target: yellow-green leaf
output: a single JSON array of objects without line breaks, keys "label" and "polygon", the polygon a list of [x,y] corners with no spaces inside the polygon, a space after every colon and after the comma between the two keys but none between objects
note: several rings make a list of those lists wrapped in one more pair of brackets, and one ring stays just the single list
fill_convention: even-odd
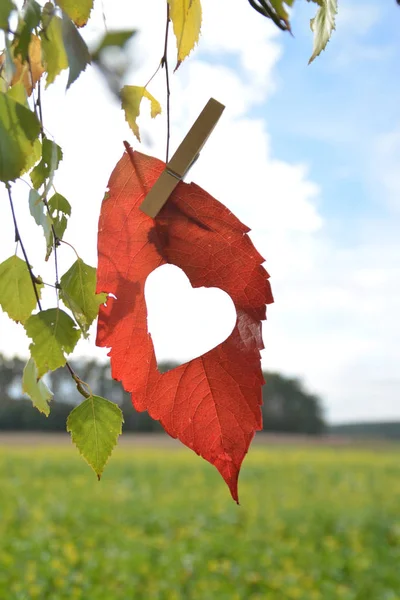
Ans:
[{"label": "yellow-green leaf", "polygon": [[18,177],[26,170],[27,165],[31,160],[35,142],[40,132],[40,124],[34,113],[5,93],[0,93],[0,181],[6,182],[15,180]]},{"label": "yellow-green leaf", "polygon": [[270,0],[272,6],[272,10],[276,13],[273,20],[277,19],[279,24],[279,28],[284,28],[290,31],[291,29],[289,19],[289,15],[284,5],[292,7],[294,0]]},{"label": "yellow-green leaf", "polygon": [[161,104],[149,93],[145,87],[137,86],[124,86],[121,91],[122,108],[125,112],[125,118],[140,143],[140,135],[139,128],[137,124],[137,119],[140,113],[140,107],[143,97],[145,97],[151,102],[151,117],[154,118],[161,113]]},{"label": "yellow-green leaf", "polygon": [[79,258],[63,276],[60,281],[61,286],[60,297],[66,306],[70,309],[81,328],[85,337],[89,328],[93,321],[97,316],[100,305],[107,301],[107,294],[104,293],[96,294],[96,269],[86,264]]},{"label": "yellow-green leaf", "polygon": [[1,0],[0,5],[0,29],[8,29],[8,23],[9,17],[12,11],[16,8],[14,4],[11,0]]},{"label": "yellow-green leaf", "polygon": [[7,94],[8,97],[13,99],[16,102],[24,106],[29,109],[28,98],[26,90],[24,84],[20,81],[8,89]]},{"label": "yellow-green leaf", "polygon": [[[21,80],[10,87],[7,92],[7,97],[12,98],[16,102],[23,105],[25,108],[29,109],[29,106],[27,94],[27,90],[24,82]],[[22,172],[21,171],[21,175],[25,172],[30,170],[35,163],[39,160],[42,154],[42,145],[39,136],[33,143],[31,152],[28,157]]]},{"label": "yellow-green leaf", "polygon": [[93,0],[56,0],[56,2],[60,7],[70,18],[74,22],[76,26],[81,27],[85,25],[89,19],[90,13],[93,7]]},{"label": "yellow-green leaf", "polygon": [[335,29],[335,19],[337,12],[337,0],[318,0],[319,7],[316,16],[310,22],[311,29],[314,34],[314,39],[313,52],[309,62],[309,64],[324,50],[329,40],[333,30]]},{"label": "yellow-green leaf", "polygon": [[199,39],[202,19],[202,10],[200,0],[168,0],[170,11],[170,17],[173,24],[173,28],[177,43],[177,63],[175,69],[176,70],[184,59],[190,54]]},{"label": "yellow-green leaf", "polygon": [[37,408],[41,412],[48,416],[50,412],[49,402],[53,396],[53,394],[43,381],[44,380],[38,378],[38,373],[36,365],[33,359],[30,358],[24,368],[22,382],[22,390],[31,398],[33,406]]},{"label": "yellow-green leaf", "polygon": [[[13,321],[24,323],[35,308],[37,300],[30,275],[25,261],[14,255],[9,258],[0,265],[0,306],[8,315]],[[35,283],[36,288],[39,298],[43,284]]]},{"label": "yellow-green leaf", "polygon": [[60,72],[68,67],[68,59],[63,40],[62,33],[62,19],[55,15],[50,18],[49,24],[41,34],[43,63],[47,71],[46,88],[53,82],[55,78]]},{"label": "yellow-green leaf", "polygon": [[63,311],[58,308],[42,311],[29,317],[25,324],[26,333],[32,340],[30,347],[31,355],[37,365],[39,378],[49,370],[55,370],[60,367],[65,365],[66,361],[65,353],[72,352],[80,336],[80,331],[76,328],[73,320]]},{"label": "yellow-green leaf", "polygon": [[67,420],[67,431],[71,433],[72,441],[77,447],[81,454],[93,469],[99,480],[105,465],[117,442],[118,437],[122,432],[123,415],[118,405],[98,396],[90,396],[81,404],[72,410]]}]

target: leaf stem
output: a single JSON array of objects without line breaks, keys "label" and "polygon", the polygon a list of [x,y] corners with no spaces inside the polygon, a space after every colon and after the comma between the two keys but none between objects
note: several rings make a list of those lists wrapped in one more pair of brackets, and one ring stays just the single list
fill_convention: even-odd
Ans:
[{"label": "leaf stem", "polygon": [[70,373],[73,380],[75,381],[78,392],[85,398],[89,398],[94,395],[93,394],[91,390],[89,385],[80,379],[79,377],[74,371],[71,366],[67,361],[65,365],[66,366]]},{"label": "leaf stem", "polygon": [[162,66],[162,58],[157,68],[153,74],[151,76],[145,85],[144,88],[148,88],[147,87],[151,82],[157,74],[159,70]]},{"label": "leaf stem", "polygon": [[60,239],[59,242],[68,246],[73,250],[78,260],[80,259],[80,257],[74,246],[70,243],[64,240]]},{"label": "leaf stem", "polygon": [[56,286],[53,284],[48,283],[43,281],[44,282],[42,282],[44,286],[50,287],[54,289],[55,289]]}]

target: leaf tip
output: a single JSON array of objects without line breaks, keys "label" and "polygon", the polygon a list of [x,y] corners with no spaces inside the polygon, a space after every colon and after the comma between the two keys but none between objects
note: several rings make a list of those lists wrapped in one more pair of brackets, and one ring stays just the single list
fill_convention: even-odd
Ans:
[{"label": "leaf tip", "polygon": [[239,507],[240,505],[238,493],[238,486],[237,479],[235,483],[231,485],[228,483],[229,488],[231,493],[232,498]]}]

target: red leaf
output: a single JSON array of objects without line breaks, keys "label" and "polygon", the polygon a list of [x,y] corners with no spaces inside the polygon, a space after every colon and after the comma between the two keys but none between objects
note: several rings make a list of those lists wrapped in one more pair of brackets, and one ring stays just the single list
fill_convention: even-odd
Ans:
[{"label": "red leaf", "polygon": [[[112,374],[132,395],[132,401],[137,411],[147,410],[152,418],[160,421],[166,431],[216,466],[227,483],[234,499],[238,502],[237,481],[241,464],[256,430],[262,429],[261,406],[261,388],[263,381],[259,352],[263,348],[260,323],[265,317],[265,304],[273,301],[266,270],[261,266],[263,260],[246,234],[249,230],[224,206],[195,184],[180,183],[156,218],[150,218],[139,209],[140,204],[165,167],[164,162],[136,152],[124,155],[117,165],[109,180],[109,192],[103,201],[99,224],[98,247],[99,258],[97,292],[112,293],[106,305],[100,308],[96,345],[110,347]],[[185,272],[194,287],[219,287],[231,296],[237,311],[237,323],[227,340],[202,356],[163,374],[158,371],[151,337],[147,329],[147,313],[144,292],[146,278],[156,267],[167,263],[174,264]]]}]

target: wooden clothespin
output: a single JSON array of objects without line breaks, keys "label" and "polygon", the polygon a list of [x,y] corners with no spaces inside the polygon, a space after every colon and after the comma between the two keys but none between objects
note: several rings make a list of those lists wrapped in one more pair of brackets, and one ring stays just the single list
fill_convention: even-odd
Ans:
[{"label": "wooden clothespin", "polygon": [[155,218],[177,185],[181,181],[197,158],[200,152],[214,128],[220,117],[225,107],[216,100],[211,98],[195,122],[160,176],[146,196],[140,206],[141,210],[150,217]]}]

